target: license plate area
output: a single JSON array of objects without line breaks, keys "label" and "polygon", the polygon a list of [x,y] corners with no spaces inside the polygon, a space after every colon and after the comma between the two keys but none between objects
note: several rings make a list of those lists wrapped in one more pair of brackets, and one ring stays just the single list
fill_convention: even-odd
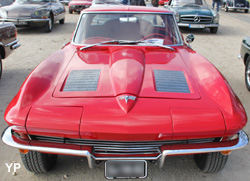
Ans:
[{"label": "license plate area", "polygon": [[27,22],[23,21],[18,21],[13,23],[16,25],[27,25]]},{"label": "license plate area", "polygon": [[116,179],[125,178],[127,179],[132,178],[130,179],[137,178],[146,178],[147,176],[147,162],[144,160],[110,160],[105,162],[105,177],[108,179]]},{"label": "license plate area", "polygon": [[190,23],[189,28],[205,28],[205,25],[203,24],[191,24]]}]

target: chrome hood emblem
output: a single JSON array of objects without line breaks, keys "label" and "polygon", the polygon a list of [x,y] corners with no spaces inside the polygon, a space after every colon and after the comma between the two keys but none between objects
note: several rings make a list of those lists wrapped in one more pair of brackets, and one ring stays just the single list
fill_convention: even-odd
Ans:
[{"label": "chrome hood emblem", "polygon": [[194,22],[200,22],[200,17],[199,16],[195,16],[194,18]]},{"label": "chrome hood emblem", "polygon": [[125,101],[127,104],[129,100],[134,100],[137,98],[134,96],[122,95],[124,96],[119,96],[119,100],[125,100]]}]

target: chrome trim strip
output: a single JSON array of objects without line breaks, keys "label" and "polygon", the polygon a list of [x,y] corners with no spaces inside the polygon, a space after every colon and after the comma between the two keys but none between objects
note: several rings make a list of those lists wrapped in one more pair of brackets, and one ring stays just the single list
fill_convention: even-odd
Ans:
[{"label": "chrome trim strip", "polygon": [[47,153],[62,154],[69,155],[82,156],[87,157],[88,163],[90,168],[93,168],[94,164],[94,160],[158,160],[160,168],[161,167],[162,167],[164,163],[165,159],[166,156],[173,155],[192,154],[205,153],[212,152],[229,151],[239,149],[244,147],[248,144],[249,140],[249,139],[246,133],[242,130],[238,133],[239,135],[239,141],[236,145],[228,147],[207,148],[193,149],[168,150],[165,150],[160,154],[156,157],[96,157],[90,154],[90,152],[86,150],[77,150],[69,149],[57,148],[45,147],[35,146],[23,145],[15,142],[12,137],[12,127],[9,127],[3,132],[2,137],[2,141],[6,144],[8,145],[16,148],[29,150],[34,151],[49,152]]},{"label": "chrome trim strip", "polygon": [[250,50],[250,46],[249,46],[242,42],[242,44],[246,49]]},{"label": "chrome trim strip", "polygon": [[[197,24],[200,25],[204,25],[205,28],[215,27],[219,27],[219,24]],[[178,23],[178,26],[181,27],[189,27],[190,24],[186,23]]]},{"label": "chrome trim strip", "polygon": [[18,43],[18,39],[15,40],[5,45],[5,47],[8,47],[13,46],[13,45]]},{"label": "chrome trim strip", "polygon": [[8,19],[0,19],[0,21],[9,22],[44,22],[49,21],[48,17],[47,19],[39,19],[25,18],[21,19],[9,18],[10,19],[6,18]]},{"label": "chrome trim strip", "polygon": [[22,45],[18,42],[18,43],[10,47],[12,50],[16,49]]},{"label": "chrome trim strip", "polygon": [[231,10],[232,9],[238,9],[245,10],[250,9],[250,8],[244,7],[229,7],[227,8]]},{"label": "chrome trim strip", "polygon": [[191,16],[196,17],[197,16],[198,17],[202,17],[213,18],[214,16],[200,15],[195,14],[191,14],[189,15],[180,15],[180,17],[193,17]]}]

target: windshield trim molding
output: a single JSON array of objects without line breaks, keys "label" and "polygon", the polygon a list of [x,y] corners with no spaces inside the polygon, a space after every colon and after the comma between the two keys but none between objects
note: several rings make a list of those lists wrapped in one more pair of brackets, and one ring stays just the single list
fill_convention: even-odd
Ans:
[{"label": "windshield trim molding", "polygon": [[[115,11],[111,12],[103,11],[95,11],[91,12],[81,12],[80,17],[78,21],[75,29],[74,32],[73,36],[70,42],[72,45],[83,46],[87,46],[91,44],[79,44],[74,42],[76,35],[78,29],[81,21],[84,15],[87,14],[116,14],[120,13],[133,14],[155,14],[172,15],[174,19],[174,20],[180,40],[180,42],[179,44],[167,45],[168,46],[183,46],[184,44],[183,40],[181,35],[182,35],[178,26],[174,12],[161,13],[159,12],[139,12],[133,11],[135,12],[127,11]],[[111,45],[114,46],[122,46],[120,45]],[[152,45],[143,45],[146,46],[154,46]],[[140,46],[138,45],[134,45],[135,46]],[[129,45],[129,46],[133,46],[133,45]],[[124,46],[126,45],[121,45]],[[103,46],[102,44],[101,46]]]}]

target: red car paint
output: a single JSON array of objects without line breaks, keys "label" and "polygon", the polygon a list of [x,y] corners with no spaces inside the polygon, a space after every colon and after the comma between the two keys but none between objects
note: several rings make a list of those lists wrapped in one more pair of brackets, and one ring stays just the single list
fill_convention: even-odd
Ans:
[{"label": "red car paint", "polygon": [[[43,61],[26,79],[16,96],[9,105],[5,113],[5,120],[10,125],[20,126],[23,132],[31,135],[98,140],[121,141],[150,141],[196,139],[233,136],[247,124],[247,118],[244,108],[221,73],[206,59],[190,48],[186,44],[175,46],[173,50],[153,46],[133,45],[102,45],[80,50],[84,46],[70,43]],[[100,76],[97,91],[77,91],[67,92],[63,91],[67,78],[72,70],[92,70],[100,68]],[[165,92],[156,91],[154,70],[182,71],[186,79],[190,93]],[[111,7],[98,7],[86,9],[82,12],[139,12],[172,13],[162,8],[113,6]],[[125,100],[119,99],[120,96],[133,96],[137,98],[133,101],[129,100],[126,105]],[[53,143],[48,144],[53,148]],[[59,147],[55,143],[54,147]]]}]

